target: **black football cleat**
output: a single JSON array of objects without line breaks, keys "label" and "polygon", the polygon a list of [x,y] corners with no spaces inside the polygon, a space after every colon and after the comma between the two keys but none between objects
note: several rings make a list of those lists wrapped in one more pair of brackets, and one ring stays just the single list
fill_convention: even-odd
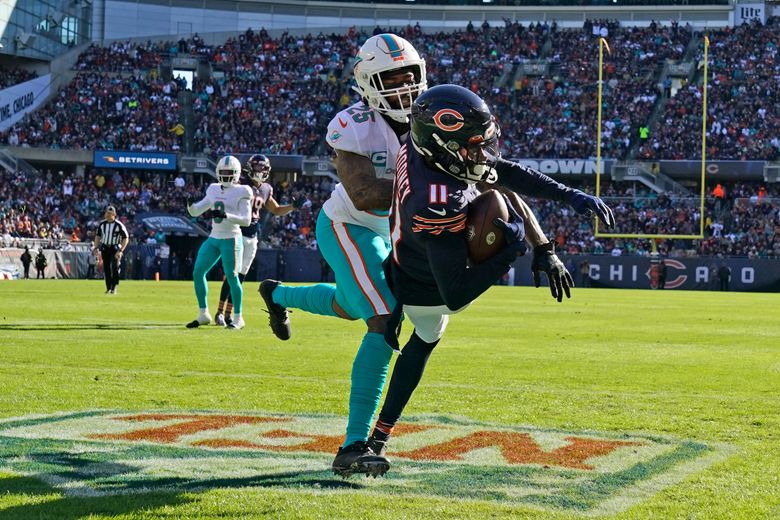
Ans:
[{"label": "black football cleat", "polygon": [[333,473],[346,479],[354,474],[364,474],[375,477],[384,475],[390,469],[390,463],[385,457],[377,455],[369,448],[367,443],[363,441],[357,441],[347,446],[340,448],[332,464]]},{"label": "black football cleat", "polygon": [[269,317],[269,324],[276,337],[285,341],[290,339],[291,335],[291,327],[287,309],[274,302],[272,297],[272,293],[281,282],[268,279],[261,282],[258,290],[266,304]]}]

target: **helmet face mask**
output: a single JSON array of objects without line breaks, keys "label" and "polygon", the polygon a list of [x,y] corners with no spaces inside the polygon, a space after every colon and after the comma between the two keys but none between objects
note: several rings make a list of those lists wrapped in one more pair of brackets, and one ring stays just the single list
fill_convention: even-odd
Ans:
[{"label": "helmet face mask", "polygon": [[259,185],[267,181],[271,172],[271,164],[269,159],[263,154],[254,154],[247,161],[244,170],[245,175],[254,183]]},{"label": "helmet face mask", "polygon": [[[378,112],[402,123],[408,122],[412,103],[427,87],[425,63],[411,44],[403,38],[389,34],[381,34],[369,38],[360,49],[355,61],[354,75],[356,84],[353,88],[366,102],[369,106]],[[403,81],[403,73],[411,74],[410,81]]]},{"label": "helmet face mask", "polygon": [[225,188],[238,184],[241,171],[241,166],[239,161],[236,157],[228,155],[221,158],[218,163],[216,169],[216,174],[218,182]]},{"label": "helmet face mask", "polygon": [[500,156],[498,149],[498,140],[500,136],[500,129],[484,101],[471,91],[454,85],[443,85],[432,88],[414,102],[412,113],[411,136],[413,145],[425,158],[430,165],[469,184],[480,182],[494,183],[497,179],[496,165]]}]

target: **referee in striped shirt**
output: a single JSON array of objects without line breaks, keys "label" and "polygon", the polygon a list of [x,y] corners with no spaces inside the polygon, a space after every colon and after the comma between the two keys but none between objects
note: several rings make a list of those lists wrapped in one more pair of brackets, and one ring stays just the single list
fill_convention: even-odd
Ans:
[{"label": "referee in striped shirt", "polygon": [[97,230],[93,250],[93,254],[100,250],[103,264],[106,287],[106,294],[116,294],[119,281],[120,264],[123,253],[129,242],[129,236],[125,227],[120,221],[116,220],[116,209],[112,206],[108,206],[105,211],[104,215],[105,219],[99,223]]}]

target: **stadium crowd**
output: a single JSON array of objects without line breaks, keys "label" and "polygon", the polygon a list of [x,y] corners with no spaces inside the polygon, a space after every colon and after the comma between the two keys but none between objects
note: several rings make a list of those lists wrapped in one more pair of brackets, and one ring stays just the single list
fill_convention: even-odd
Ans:
[{"label": "stadium crowd", "polygon": [[[328,154],[321,137],[333,112],[357,99],[349,90],[349,72],[353,55],[368,35],[352,28],[343,35],[271,36],[265,31],[247,31],[216,46],[205,45],[198,36],[176,42],[115,42],[105,47],[92,45],[78,59],[75,78],[43,108],[0,135],[0,143],[19,146],[86,149],[179,150],[183,144],[180,97],[185,82],[160,78],[158,67],[167,56],[186,55],[211,64],[212,76],[195,79],[192,95],[195,116],[194,148],[213,156],[241,152]],[[624,157],[637,143],[638,131],[659,103],[658,75],[664,59],[681,59],[691,41],[701,38],[685,26],[654,24],[644,28],[622,28],[615,22],[595,20],[578,29],[560,29],[555,23],[523,25],[508,21],[498,27],[469,25],[460,31],[424,33],[418,24],[397,31],[414,43],[427,62],[429,84],[453,82],[467,85],[487,98],[502,123],[504,153],[511,157],[550,157],[581,158],[594,156],[598,35],[609,39],[611,53],[606,53],[603,110],[603,156]],[[152,210],[180,213],[183,195],[198,193],[192,182],[169,182],[160,174],[93,171],[81,178],[49,170],[42,179],[9,172],[2,172],[0,234],[5,242],[26,236],[57,241],[89,239],[102,207],[112,202],[133,229],[135,213]],[[709,158],[777,159],[780,155],[780,115],[766,107],[780,105],[780,76],[777,72],[777,43],[773,35],[779,18],[770,18],[766,26],[750,25],[712,32]],[[778,192],[772,188],[758,200],[736,194],[758,193],[758,185],[731,184],[727,199],[708,199],[705,223],[712,235],[705,241],[664,241],[661,247],[679,254],[691,250],[702,254],[777,255]],[[698,231],[697,205],[620,185],[606,185],[603,193],[614,206],[622,233],[690,234]],[[671,97],[649,140],[638,150],[641,158],[695,159],[698,155],[699,81],[695,80]],[[304,193],[311,204],[283,218],[266,219],[263,236],[272,247],[316,247],[314,228],[316,213],[334,185],[328,180],[306,178],[294,183],[274,186],[280,204]],[[553,203],[538,204],[542,224],[567,252],[644,253],[650,250],[647,240],[595,240],[591,224],[575,218],[569,209]],[[550,66],[547,76],[524,76],[518,65],[533,59],[547,59]],[[149,240],[146,230],[135,227],[133,236]],[[24,81],[22,74],[3,76],[3,81]]]},{"label": "stadium crowd", "polygon": [[210,51],[209,59],[214,70],[221,73],[195,83],[194,109],[200,120],[195,135],[195,149],[213,155],[246,152],[310,154],[322,151],[324,129],[337,108],[342,104],[345,87],[343,73],[349,60],[354,56],[359,46],[361,34],[353,30],[344,35],[295,36],[287,34],[272,39],[265,30],[256,32],[248,30],[238,38],[232,38]]},{"label": "stadium crowd", "polygon": [[[736,27],[708,32],[711,43],[709,50],[711,78],[708,87],[708,107],[707,157],[714,159],[758,160],[780,160],[780,112],[771,108],[780,106],[780,75],[777,32],[780,27],[780,17],[769,17],[765,26],[756,22]],[[667,104],[663,115],[651,130],[650,140],[640,149],[639,157],[646,159],[701,159],[702,90],[702,70],[698,70],[696,82],[684,86]],[[697,62],[703,66],[703,39],[697,52]]]},{"label": "stadium crowd", "polygon": [[181,137],[174,128],[178,121],[178,104],[176,98],[182,84],[150,76],[145,77],[137,76],[122,77],[105,73],[83,71],[77,74],[73,81],[48,103],[45,109],[34,112],[12,127],[4,135],[3,143],[13,146],[45,147],[54,148],[156,151],[175,151],[180,149]]},{"label": "stadium crowd", "polygon": [[38,77],[37,73],[16,67],[12,68],[8,68],[0,66],[0,90],[25,82]]},{"label": "stadium crowd", "polygon": [[156,68],[162,62],[163,54],[175,50],[176,46],[169,44],[148,42],[144,43],[136,43],[116,41],[111,43],[104,47],[94,43],[80,55],[74,68],[81,71],[120,72],[126,72],[149,71]]},{"label": "stadium crowd", "polygon": [[[52,248],[67,242],[92,241],[96,224],[102,217],[102,209],[112,203],[131,232],[134,243],[158,243],[166,240],[164,235],[147,230],[134,220],[137,214],[153,211],[182,215],[186,196],[198,197],[204,188],[180,174],[174,179],[159,173],[124,173],[95,170],[82,177],[50,171],[39,177],[5,171],[0,172],[0,245],[11,246],[20,238],[48,239]],[[722,194],[708,194],[705,207],[705,240],[662,240],[659,249],[674,256],[687,254],[780,257],[780,187],[755,183],[726,183],[721,186]],[[699,200],[673,198],[625,183],[617,184],[603,182],[601,194],[616,212],[617,233],[646,234],[697,234],[700,226]],[[274,183],[274,196],[281,205],[289,203],[296,197],[303,195],[310,201],[301,209],[279,219],[267,213],[261,222],[261,246],[278,248],[316,248],[315,229],[316,215],[336,184],[330,178],[303,177],[294,182],[280,181]],[[648,254],[651,242],[641,239],[598,239],[594,237],[593,223],[578,216],[567,206],[547,201],[533,201],[532,205],[546,234],[555,240],[561,250],[570,253],[619,254]],[[583,185],[583,189],[594,192],[593,186]],[[199,221],[207,229],[208,222]]]},{"label": "stadium crowd", "polygon": [[[349,88],[349,69],[356,50],[368,35],[351,28],[343,34],[271,37],[265,30],[250,30],[217,46],[206,45],[198,36],[176,42],[114,42],[105,47],[92,45],[78,58],[76,78],[45,107],[0,135],[0,143],[25,146],[127,148],[137,150],[180,150],[182,143],[181,110],[176,95],[183,85],[158,77],[158,67],[167,56],[186,55],[210,64],[213,74],[193,82],[194,150],[214,156],[230,152],[327,154],[322,138],[324,128],[336,110],[356,100]],[[681,60],[690,42],[702,39],[687,26],[651,24],[647,27],[621,27],[616,21],[590,20],[580,29],[560,29],[555,23],[524,26],[508,20],[499,26],[469,24],[463,31],[426,33],[417,25],[396,30],[413,43],[427,61],[429,85],[447,82],[464,84],[485,96],[502,122],[504,153],[514,157],[585,158],[595,156],[596,86],[599,35],[607,38],[611,51],[605,54],[602,142],[602,156],[624,158],[640,143],[639,157],[647,159],[696,158],[700,118],[700,79],[682,88],[667,102],[662,116],[649,132],[650,139],[640,141],[639,132],[661,100],[658,95],[666,88],[658,82],[664,59]],[[708,32],[711,40],[710,139],[708,154],[712,159],[775,159],[780,157],[780,115],[753,104],[752,99],[765,99],[764,106],[780,104],[774,17],[764,26],[751,25]],[[546,59],[550,70],[544,76],[525,76],[517,66],[533,59]]]},{"label": "stadium crowd", "polygon": [[602,154],[607,157],[624,158],[639,137],[639,129],[647,120],[655,106],[659,93],[657,74],[664,59],[680,59],[691,36],[690,28],[675,24],[668,26],[653,23],[646,28],[620,28],[616,22],[590,20],[580,29],[561,29],[551,26],[550,71],[547,75],[520,79],[510,107],[497,102],[503,121],[511,121],[511,127],[504,131],[506,152],[515,157],[544,157],[583,158],[595,156],[595,139],[597,115],[598,35],[609,39],[612,51],[605,50],[602,126]]},{"label": "stadium crowd", "polygon": [[[155,172],[126,172],[94,170],[82,176],[49,170],[40,176],[1,169],[0,174],[0,246],[9,246],[24,238],[48,240],[50,248],[58,248],[66,242],[93,241],[96,224],[102,219],[103,209],[109,205],[115,206],[120,217],[131,233],[134,243],[152,243],[164,241],[165,237],[145,229],[134,220],[137,214],[155,211],[173,214],[185,214],[184,207],[186,196],[197,198],[202,195],[203,189],[194,178],[178,175],[174,178]],[[303,195],[311,202],[288,217],[266,219],[263,235],[268,244],[281,247],[316,247],[313,230],[317,212],[335,185],[329,180],[319,180],[308,178],[294,183],[280,182],[275,185],[274,195],[279,204],[289,204],[296,197]],[[207,230],[209,225],[206,221],[198,220]]]},{"label": "stadium crowd", "polygon": [[[780,257],[780,186],[734,182],[720,185],[721,193],[710,193],[705,197],[704,240],[676,239],[659,239],[656,244],[660,252],[670,256],[709,255]],[[701,227],[700,199],[696,197],[684,198],[655,193],[641,186],[603,182],[601,195],[615,212],[616,228],[609,233],[631,234],[698,235]],[[532,205],[547,236],[554,239],[561,250],[571,254],[584,253],[620,255],[647,255],[652,249],[651,239],[612,239],[596,238],[592,222],[584,220],[568,207],[550,201],[539,201]],[[593,194],[595,187],[586,185],[581,188]]]}]

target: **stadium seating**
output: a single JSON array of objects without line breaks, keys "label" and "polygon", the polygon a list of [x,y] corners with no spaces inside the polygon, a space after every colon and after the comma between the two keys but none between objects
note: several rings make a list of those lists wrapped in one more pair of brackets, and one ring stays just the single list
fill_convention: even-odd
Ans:
[{"label": "stadium seating", "polygon": [[37,73],[17,68],[10,69],[5,67],[0,67],[0,90],[28,81],[37,77]]},{"label": "stadium seating", "polygon": [[[51,102],[0,136],[0,143],[23,146],[84,149],[179,150],[182,144],[179,97],[184,84],[159,78],[158,67],[168,56],[193,55],[212,66],[212,77],[195,81],[192,108],[196,116],[195,148],[212,156],[241,152],[328,154],[322,138],[325,126],[336,110],[358,99],[349,90],[351,58],[367,35],[350,28],[344,35],[270,36],[266,31],[249,31],[216,46],[205,45],[198,36],[176,42],[115,42],[103,47],[92,45],[77,59],[75,77]],[[607,34],[611,53],[605,54],[603,156],[626,159],[634,150],[643,159],[694,159],[699,157],[701,74],[666,101],[658,87],[664,59],[680,60],[686,54],[701,59],[701,35],[676,25],[623,28],[615,22],[596,20],[575,31],[545,24],[468,27],[454,32],[423,33],[418,24],[397,30],[427,58],[429,84],[462,83],[485,96],[502,123],[504,153],[510,157],[583,158],[594,156],[598,40],[593,33]],[[82,179],[50,171],[38,180],[13,172],[2,172],[0,234],[4,242],[26,236],[57,241],[72,239],[90,240],[99,209],[112,202],[129,224],[137,212],[152,210],[180,212],[183,195],[198,193],[195,187],[178,188],[158,174],[121,175],[110,171],[91,171]],[[780,87],[776,79],[778,17],[765,24],[709,32],[711,64],[709,159],[776,159],[780,158],[780,116],[766,107],[780,105]],[[758,201],[760,183],[726,183],[726,199],[708,198],[704,218],[710,237],[702,241],[664,241],[659,247],[671,253],[778,255],[778,189],[764,189]],[[634,191],[629,185],[605,183],[602,191],[617,212],[620,233],[698,233],[698,202]],[[275,185],[275,197],[283,204],[304,193],[312,206],[265,223],[264,242],[273,247],[316,247],[314,228],[316,213],[334,185],[328,180],[305,178],[297,183]],[[596,240],[591,224],[558,203],[534,203],[545,231],[567,252],[642,254],[651,249],[648,240]],[[541,77],[517,73],[525,59],[548,59],[550,71]],[[638,130],[660,106],[663,110],[646,143],[639,147]],[[24,71],[15,70],[1,76],[9,85],[29,78]]]},{"label": "stadium seating", "polygon": [[[780,114],[770,108],[780,106],[780,88],[777,65],[779,61],[777,31],[780,26],[780,17],[770,17],[765,25],[747,24],[739,27],[709,32],[711,77],[708,90],[708,120],[707,155],[709,159],[780,160]],[[640,157],[647,159],[701,159],[701,130],[702,90],[700,69],[695,84],[687,85],[669,102],[663,115],[651,132],[650,140],[641,148]],[[697,61],[703,61],[703,44],[699,45]]]}]

